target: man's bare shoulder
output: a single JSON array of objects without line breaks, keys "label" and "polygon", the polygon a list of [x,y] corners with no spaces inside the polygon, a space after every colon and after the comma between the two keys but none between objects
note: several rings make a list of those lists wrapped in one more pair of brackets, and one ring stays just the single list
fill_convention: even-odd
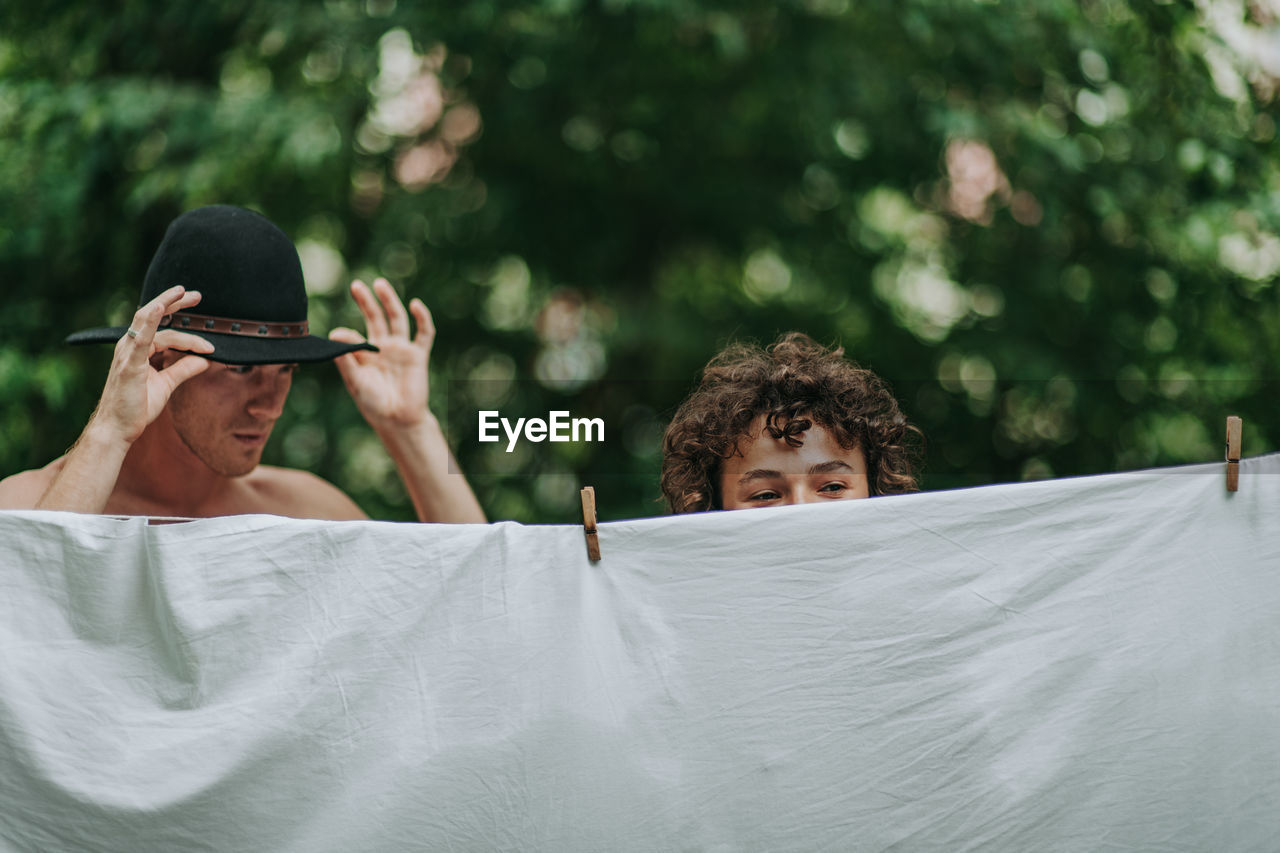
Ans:
[{"label": "man's bare shoulder", "polygon": [[23,471],[0,480],[0,510],[32,509],[48,489],[54,478],[62,466],[65,457],[60,457],[42,468]]},{"label": "man's bare shoulder", "polygon": [[243,479],[245,486],[252,490],[255,500],[263,505],[263,511],[291,517],[336,520],[367,519],[367,515],[340,489],[317,475],[301,470],[264,465],[260,465]]}]

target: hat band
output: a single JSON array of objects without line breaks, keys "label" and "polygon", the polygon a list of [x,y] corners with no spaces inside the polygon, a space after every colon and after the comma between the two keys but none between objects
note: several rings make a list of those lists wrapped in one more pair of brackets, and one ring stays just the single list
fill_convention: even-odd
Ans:
[{"label": "hat band", "polygon": [[302,338],[308,335],[308,323],[304,321],[293,323],[266,323],[258,321],[224,318],[181,312],[166,316],[159,322],[159,328],[169,327],[175,329],[213,332],[259,338]]}]

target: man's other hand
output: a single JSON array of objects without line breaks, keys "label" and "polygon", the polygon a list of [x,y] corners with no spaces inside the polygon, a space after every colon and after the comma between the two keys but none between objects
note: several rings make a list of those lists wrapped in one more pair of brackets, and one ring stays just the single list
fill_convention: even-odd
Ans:
[{"label": "man's other hand", "polygon": [[[371,289],[360,280],[352,282],[351,293],[365,320],[368,341],[379,348],[379,352],[357,351],[338,357],[335,362],[361,413],[375,430],[413,428],[428,420],[428,361],[436,330],[430,313],[421,299],[412,299],[407,310],[387,279],[377,278]],[[336,328],[330,332],[330,339],[347,343],[363,343],[367,338],[348,328]],[[416,334],[410,335],[410,313],[416,323]]]}]

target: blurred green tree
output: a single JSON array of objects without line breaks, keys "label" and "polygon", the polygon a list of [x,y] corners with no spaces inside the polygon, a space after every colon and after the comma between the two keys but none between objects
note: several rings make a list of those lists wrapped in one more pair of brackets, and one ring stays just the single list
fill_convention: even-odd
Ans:
[{"label": "blurred green tree", "polygon": [[[490,516],[528,521],[572,521],[579,483],[597,485],[602,518],[656,514],[660,430],[706,360],[727,340],[803,329],[885,375],[929,439],[924,485],[935,488],[1215,459],[1225,414],[1244,416],[1248,454],[1276,447],[1280,198],[1275,4],[1231,2],[888,0],[721,4],[651,0],[431,3],[212,0],[195,6],[119,0],[109,14],[84,1],[47,9],[7,2],[0,42],[0,474],[46,463],[73,442],[97,399],[107,353],[59,346],[69,331],[128,318],[149,258],[170,218],[200,203],[236,203],[260,209],[296,238],[308,277],[314,328],[359,324],[343,286],[350,277],[383,274],[434,309],[440,331],[432,367],[436,406]],[[302,371],[267,460],[312,469],[344,487],[376,517],[412,517],[391,466],[328,366]],[[562,409],[607,420],[606,443],[526,445],[515,452],[475,441],[478,408],[517,418]]]}]

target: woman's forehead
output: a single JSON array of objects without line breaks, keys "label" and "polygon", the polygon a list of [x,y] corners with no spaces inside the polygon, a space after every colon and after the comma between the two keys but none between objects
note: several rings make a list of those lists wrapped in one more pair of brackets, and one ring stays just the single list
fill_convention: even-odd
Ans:
[{"label": "woman's forehead", "polygon": [[773,468],[780,471],[798,468],[806,470],[814,465],[833,460],[860,463],[853,467],[864,468],[862,451],[859,447],[843,448],[831,429],[814,422],[808,429],[792,436],[792,441],[800,442],[798,447],[783,437],[775,438],[763,431],[764,416],[760,416],[758,424],[739,442],[737,455],[725,461],[724,472],[749,470],[756,468]]}]

